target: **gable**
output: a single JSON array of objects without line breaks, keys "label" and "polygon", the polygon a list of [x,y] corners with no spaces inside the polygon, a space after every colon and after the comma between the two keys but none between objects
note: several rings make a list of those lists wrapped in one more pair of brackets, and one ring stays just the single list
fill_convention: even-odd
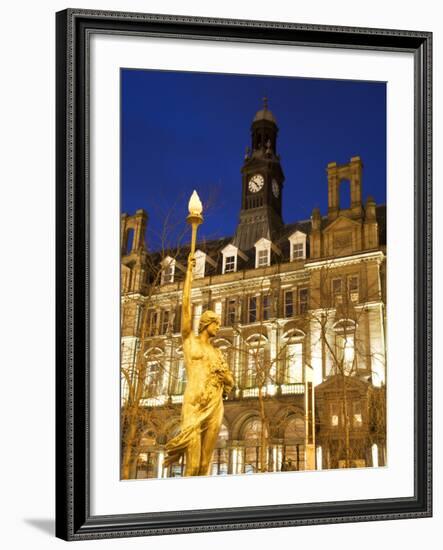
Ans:
[{"label": "gable", "polygon": [[237,247],[232,244],[227,244],[221,251],[221,253],[225,256],[231,256],[237,255],[238,249]]},{"label": "gable", "polygon": [[288,238],[289,241],[294,242],[300,242],[305,241],[307,236],[306,233],[304,233],[298,230],[297,230],[291,234]]},{"label": "gable", "polygon": [[326,233],[338,230],[351,230],[357,227],[361,227],[361,223],[350,218],[344,216],[340,216],[327,226],[324,230],[325,234]]},{"label": "gable", "polygon": [[270,240],[264,237],[260,238],[254,245],[255,248],[265,249],[270,247],[272,243],[271,242]]}]

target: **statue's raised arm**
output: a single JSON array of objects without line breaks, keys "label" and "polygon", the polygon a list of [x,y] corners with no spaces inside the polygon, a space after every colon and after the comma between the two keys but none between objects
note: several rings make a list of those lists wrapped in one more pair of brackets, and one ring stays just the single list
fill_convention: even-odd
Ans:
[{"label": "statue's raised arm", "polygon": [[193,274],[193,270],[195,266],[195,258],[193,253],[190,253],[188,257],[188,262],[183,291],[182,316],[182,322],[181,331],[183,340],[187,339],[190,335],[192,331],[192,315],[191,294]]}]

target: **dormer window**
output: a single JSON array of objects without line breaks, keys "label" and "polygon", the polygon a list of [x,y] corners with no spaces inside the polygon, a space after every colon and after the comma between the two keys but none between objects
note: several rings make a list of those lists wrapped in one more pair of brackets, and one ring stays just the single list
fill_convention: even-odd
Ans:
[{"label": "dormer window", "polygon": [[297,242],[292,245],[293,260],[294,259],[300,259],[304,258],[304,246],[302,242]]},{"label": "dormer window", "polygon": [[232,244],[229,244],[223,248],[221,252],[223,256],[223,261],[222,270],[222,274],[236,272],[238,268],[238,257],[242,258],[243,260],[247,260],[247,256],[238,248]]},{"label": "dormer window", "polygon": [[271,247],[271,241],[265,238],[261,238],[260,240],[255,243],[256,255],[255,268],[264,267],[270,265]]},{"label": "dormer window", "polygon": [[174,263],[172,263],[166,267],[163,271],[163,284],[173,283],[174,278],[175,267]]},{"label": "dormer window", "polygon": [[169,284],[174,282],[175,271],[176,263],[175,259],[169,256],[167,256],[161,263],[162,267],[161,284]]},{"label": "dormer window", "polygon": [[290,247],[290,261],[296,261],[301,260],[306,258],[306,234],[300,231],[296,231],[289,237]]},{"label": "dormer window", "polygon": [[254,246],[256,250],[255,268],[269,266],[271,263],[271,250],[276,254],[280,255],[281,253],[280,249],[272,243],[269,239],[261,238],[256,242]]},{"label": "dormer window", "polygon": [[225,257],[224,268],[224,273],[235,272],[236,270],[236,256],[232,255],[234,256],[229,256]]},{"label": "dormer window", "polygon": [[257,250],[257,267],[269,266],[269,262],[270,250],[268,249]]}]

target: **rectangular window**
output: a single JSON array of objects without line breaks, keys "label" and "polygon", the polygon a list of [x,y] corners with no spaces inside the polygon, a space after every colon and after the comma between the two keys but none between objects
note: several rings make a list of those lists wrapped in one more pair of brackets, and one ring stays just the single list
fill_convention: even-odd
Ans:
[{"label": "rectangular window", "polygon": [[161,334],[166,334],[168,331],[169,325],[169,321],[170,315],[169,311],[164,310],[162,313],[161,328]]},{"label": "rectangular window", "polygon": [[284,295],[284,313],[285,317],[292,317],[294,312],[293,295],[293,291],[286,291]]},{"label": "rectangular window", "polygon": [[337,278],[332,280],[332,287],[333,303],[334,305],[341,304],[343,300],[343,294],[342,296],[343,288],[342,280],[341,278]]},{"label": "rectangular window", "polygon": [[259,250],[258,253],[258,267],[266,266],[269,265],[269,250],[265,249],[263,250]]},{"label": "rectangular window", "polygon": [[287,345],[287,364],[285,380],[285,384],[302,383],[303,381],[303,347],[302,343],[296,343]]},{"label": "rectangular window", "polygon": [[301,243],[293,243],[293,250],[292,248],[293,256],[293,260],[302,259],[304,258],[304,243],[300,242]]},{"label": "rectangular window", "polygon": [[175,313],[173,323],[173,331],[176,333],[180,332],[181,328],[181,304],[179,304],[175,309]]},{"label": "rectangular window", "polygon": [[173,262],[170,262],[163,270],[163,284],[168,284],[173,282],[174,280],[174,272],[175,266]]},{"label": "rectangular window", "polygon": [[263,320],[269,320],[271,316],[271,297],[268,295],[264,296],[263,296],[262,300],[263,316]]},{"label": "rectangular window", "polygon": [[154,336],[157,334],[158,326],[158,312],[153,310],[151,310],[149,314],[149,318],[148,331],[149,336]]},{"label": "rectangular window", "polygon": [[257,318],[257,298],[256,296],[252,296],[250,297],[249,298],[248,319],[248,323],[252,323],[256,322]]},{"label": "rectangular window", "polygon": [[229,256],[225,258],[225,273],[234,272],[235,272],[235,256]]},{"label": "rectangular window", "polygon": [[354,275],[348,277],[348,286],[349,298],[351,302],[358,302],[359,300],[359,280],[358,276]]},{"label": "rectangular window", "polygon": [[308,311],[308,300],[309,296],[307,288],[302,288],[300,289],[299,290],[299,310],[300,316]]},{"label": "rectangular window", "polygon": [[337,278],[332,280],[332,291],[333,295],[341,294],[342,292],[342,280],[341,278]]},{"label": "rectangular window", "polygon": [[229,299],[227,303],[227,312],[226,319],[227,323],[226,324],[230,326],[234,325],[236,321],[236,300],[235,298],[233,299]]},{"label": "rectangular window", "polygon": [[222,302],[220,301],[218,301],[214,303],[214,311],[221,319],[222,313]]}]

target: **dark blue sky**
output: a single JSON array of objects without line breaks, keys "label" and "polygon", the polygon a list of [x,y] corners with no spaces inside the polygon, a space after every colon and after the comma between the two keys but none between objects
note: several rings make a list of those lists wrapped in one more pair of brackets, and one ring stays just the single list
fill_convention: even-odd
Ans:
[{"label": "dark blue sky", "polygon": [[329,162],[345,163],[358,154],[363,160],[363,199],[372,194],[378,204],[386,203],[386,87],[384,83],[275,77],[121,69],[121,183],[121,210],[130,214],[141,207],[149,213],[147,237],[150,248],[157,248],[164,226],[168,227],[167,244],[171,246],[184,229],[188,199],[194,187],[208,207],[204,213],[205,221],[199,230],[199,237],[214,238],[233,234],[238,220],[241,196],[241,170],[245,148],[250,145],[250,128],[255,112],[262,108],[262,97],[266,95],[279,127],[277,149],[286,178],[283,193],[283,219],[287,223],[310,218],[313,206],[319,206],[323,215],[327,213],[327,188],[326,167]]}]

